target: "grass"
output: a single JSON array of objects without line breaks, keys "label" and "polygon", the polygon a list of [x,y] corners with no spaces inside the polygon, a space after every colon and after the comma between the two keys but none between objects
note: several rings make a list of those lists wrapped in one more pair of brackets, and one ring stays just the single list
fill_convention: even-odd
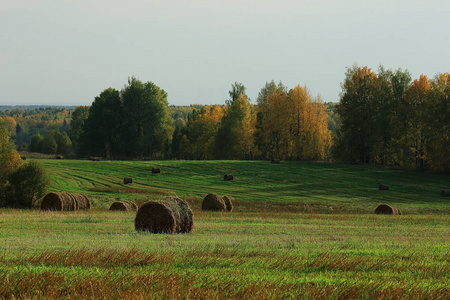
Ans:
[{"label": "grass", "polygon": [[[129,199],[139,202],[151,198],[159,198],[163,195],[176,195],[189,199],[194,202],[199,202],[210,192],[234,197],[240,204],[236,209],[259,211],[272,205],[271,209],[285,211],[287,207],[298,212],[327,213],[371,213],[379,203],[386,203],[396,206],[405,214],[443,213],[450,214],[448,199],[440,196],[441,190],[450,188],[449,177],[363,166],[321,163],[285,162],[279,165],[273,165],[264,161],[104,161],[96,162],[81,160],[41,160],[51,175],[53,191],[82,192],[87,194],[93,199],[95,207],[106,208],[116,199]],[[390,186],[390,191],[378,191],[379,182]],[[234,181],[223,181],[223,174],[234,174]],[[123,185],[123,177],[133,177],[133,184]],[[151,167],[160,167],[162,174],[151,174]]]},{"label": "grass", "polygon": [[[188,161],[106,162],[42,160],[50,173],[54,191],[85,192],[93,199],[94,207],[90,212],[49,212],[0,209],[0,298],[52,299],[326,299],[450,299],[450,223],[448,198],[439,198],[439,193],[448,183],[449,178],[368,167],[312,163],[284,162],[280,165],[271,165],[266,162],[194,162]],[[134,230],[134,212],[108,212],[108,205],[115,198],[145,200],[175,193],[187,199],[194,212],[195,225],[193,233],[171,235],[139,233]],[[201,200],[209,191],[234,196],[235,211],[231,213],[201,212]],[[374,204],[387,202],[400,208],[406,214],[401,216],[373,215]],[[391,190],[386,192],[376,190],[379,182],[390,184]],[[235,178],[232,182],[223,181],[224,173],[234,174]],[[133,185],[123,185],[122,181],[125,176],[133,177]],[[151,174],[151,166],[161,168],[162,174]]]}]

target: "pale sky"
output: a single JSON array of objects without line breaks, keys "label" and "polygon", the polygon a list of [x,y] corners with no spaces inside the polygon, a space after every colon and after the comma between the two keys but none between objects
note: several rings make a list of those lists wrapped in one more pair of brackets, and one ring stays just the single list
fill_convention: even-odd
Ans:
[{"label": "pale sky", "polygon": [[306,85],[314,97],[320,94],[325,101],[338,101],[346,69],[356,63],[377,70],[380,64],[389,69],[405,68],[417,79],[421,73],[433,78],[437,73],[450,72],[450,0],[375,0],[371,1],[243,0],[160,0],[149,1],[137,0],[120,1],[116,0],[0,0],[0,105],[12,104],[88,105],[106,88],[122,89],[131,75],[143,81],[152,81],[167,92],[169,103],[176,105],[203,104],[224,104],[233,83],[241,81],[247,88],[247,94],[254,104],[261,88],[269,81],[281,82],[289,88]]}]

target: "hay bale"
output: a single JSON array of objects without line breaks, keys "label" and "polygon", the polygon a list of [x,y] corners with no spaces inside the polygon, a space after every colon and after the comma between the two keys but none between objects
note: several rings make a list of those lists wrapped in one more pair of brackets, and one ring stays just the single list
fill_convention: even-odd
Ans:
[{"label": "hay bale", "polygon": [[219,211],[226,211],[226,205],[222,197],[216,194],[212,193],[210,193],[203,199],[202,206],[202,210]]},{"label": "hay bale", "polygon": [[132,178],[130,177],[124,177],[124,178],[123,180],[124,184],[128,184],[132,183]]},{"label": "hay bale", "polygon": [[387,204],[382,204],[378,205],[374,212],[376,214],[385,214],[396,215],[400,215],[402,214],[399,209],[393,206],[391,206]]},{"label": "hay bale", "polygon": [[89,210],[91,207],[91,202],[89,198],[84,194],[76,194],[76,198],[78,205],[78,210]]},{"label": "hay bale", "polygon": [[231,197],[226,195],[222,197],[224,202],[226,206],[226,211],[231,212],[232,212],[232,211],[234,207],[231,200],[232,199]]},{"label": "hay bale", "polygon": [[187,233],[192,231],[193,225],[193,213],[186,201],[177,197],[166,197],[159,201],[149,201],[140,206],[135,218],[135,229],[138,231],[145,231],[153,233]]},{"label": "hay bale", "polygon": [[130,206],[131,210],[136,211],[138,210],[138,206],[135,202],[127,200],[122,201],[126,203]]},{"label": "hay bale", "polygon": [[280,164],[280,160],[278,159],[272,159],[271,162],[271,164]]},{"label": "hay bale", "polygon": [[444,197],[450,196],[450,190],[442,190],[441,192],[441,196]]},{"label": "hay bale", "polygon": [[152,168],[152,172],[153,174],[157,174],[161,173],[161,169],[159,168]]},{"label": "hay bale", "polygon": [[379,184],[379,190],[389,190],[389,186],[387,185]]},{"label": "hay bale", "polygon": [[88,210],[90,207],[90,201],[85,195],[81,194],[71,194],[63,192],[59,193],[52,193],[47,194],[43,199],[41,203],[41,210],[64,211],[76,211],[80,209]]},{"label": "hay bale", "polygon": [[89,159],[89,160],[94,161],[100,161],[101,159],[101,157],[94,157],[90,156]]},{"label": "hay bale", "polygon": [[64,157],[60,155],[58,155],[54,158],[59,159],[64,159]]},{"label": "hay bale", "polygon": [[41,203],[41,210],[61,211],[63,210],[63,201],[61,196],[60,198],[60,194],[51,192],[52,193],[49,193],[45,196],[44,197]]},{"label": "hay bale", "polygon": [[224,177],[225,182],[226,181],[230,181],[234,179],[234,176],[233,175],[225,174]]},{"label": "hay bale", "polygon": [[132,210],[132,208],[130,204],[122,201],[116,201],[111,205],[109,210],[112,211],[128,211]]}]

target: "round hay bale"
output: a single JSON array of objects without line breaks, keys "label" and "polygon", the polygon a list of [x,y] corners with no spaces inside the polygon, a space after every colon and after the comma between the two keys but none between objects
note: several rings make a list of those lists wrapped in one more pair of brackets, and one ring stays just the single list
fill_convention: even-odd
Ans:
[{"label": "round hay bale", "polygon": [[441,194],[442,197],[446,197],[450,196],[450,190],[443,190],[442,189]]},{"label": "round hay bale", "polygon": [[78,209],[78,205],[77,196],[67,193],[60,193],[61,196],[63,201],[63,211],[77,211]]},{"label": "round hay bale", "polygon": [[161,169],[159,168],[152,168],[152,173],[155,174],[161,173]]},{"label": "round hay bale", "polygon": [[387,185],[379,184],[379,190],[389,190],[389,186]]},{"label": "round hay bale", "polygon": [[77,198],[78,206],[78,210],[89,210],[91,207],[91,203],[89,198],[84,194],[76,194]]},{"label": "round hay bale", "polygon": [[49,193],[45,196],[44,197],[41,203],[41,210],[60,211],[64,210],[63,209],[63,202],[62,198],[59,193],[56,193],[53,192]]},{"label": "round hay bale", "polygon": [[136,215],[135,222],[135,229],[138,231],[147,231],[153,233],[187,233],[192,231],[193,225],[193,214],[188,204],[183,199],[176,197],[166,197],[159,201],[149,201],[140,206]]},{"label": "round hay bale", "polygon": [[183,233],[188,233],[192,231],[194,225],[193,218],[193,213],[189,205],[184,199],[177,197],[166,197],[162,200],[167,201],[171,201],[175,200],[180,210],[179,212],[174,210],[175,216],[177,219],[177,226],[178,232]]},{"label": "round hay bale", "polygon": [[232,212],[232,211],[234,207],[231,200],[232,198],[229,196],[224,196],[222,197],[224,202],[226,206],[226,211],[231,212]]},{"label": "round hay bale", "polygon": [[271,164],[280,164],[280,160],[278,159],[272,159],[271,162]]},{"label": "round hay bale", "polygon": [[76,211],[80,209],[86,210],[90,209],[91,204],[88,198],[83,194],[71,194],[63,192],[57,193],[52,193],[47,194],[43,199],[41,203],[41,210],[64,211]]},{"label": "round hay bale", "polygon": [[127,200],[122,201],[130,205],[131,210],[136,211],[138,210],[138,206],[135,202]]},{"label": "round hay bale", "polygon": [[376,214],[382,214],[397,215],[401,215],[401,213],[399,209],[393,206],[391,206],[387,204],[382,204],[378,205],[374,212]]},{"label": "round hay bale", "polygon": [[130,204],[122,201],[116,201],[111,205],[109,210],[112,211],[128,211],[132,210],[132,208]]},{"label": "round hay bale", "polygon": [[230,181],[234,179],[234,176],[233,175],[225,174],[224,177],[225,182],[226,181]]},{"label": "round hay bale", "polygon": [[124,177],[123,181],[125,185],[126,184],[132,183],[132,178],[130,177]]},{"label": "round hay bale", "polygon": [[210,193],[203,199],[202,206],[202,210],[221,211],[225,211],[226,209],[226,205],[222,197],[216,194],[212,193]]}]

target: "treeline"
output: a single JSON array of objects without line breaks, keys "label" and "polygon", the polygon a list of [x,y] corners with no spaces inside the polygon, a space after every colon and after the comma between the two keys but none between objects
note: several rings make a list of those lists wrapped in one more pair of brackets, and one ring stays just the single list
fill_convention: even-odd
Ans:
[{"label": "treeline", "polygon": [[231,86],[228,100],[222,105],[168,106],[167,93],[152,82],[142,82],[132,77],[122,90],[107,88],[96,97],[91,106],[80,106],[72,110],[43,108],[27,111],[17,109],[1,113],[16,143],[20,145],[21,136],[27,136],[30,150],[52,154],[56,153],[78,157],[97,156],[114,159],[138,158],[157,159],[269,159],[274,158],[288,160],[329,160],[356,163],[380,164],[411,169],[450,172],[450,73],[437,74],[432,80],[423,75],[413,81],[410,72],[399,69],[394,71],[380,67],[377,73],[366,67],[351,66],[346,72],[339,103],[323,103],[320,97],[312,97],[306,86],[299,86],[289,89],[281,83],[269,82],[260,90],[254,105],[250,103],[243,84],[237,82]]},{"label": "treeline", "polygon": [[178,109],[171,117],[167,101],[167,93],[151,82],[144,83],[134,78],[130,78],[127,85],[120,91],[110,88],[103,91],[94,101],[90,107],[77,107],[72,114],[72,121],[68,133],[78,156],[98,156],[117,159],[124,158],[141,158],[212,159],[265,159],[270,158],[289,159],[322,160],[326,158],[331,144],[331,133],[328,127],[328,117],[325,106],[320,99],[313,99],[307,88],[299,86],[289,90],[281,84],[267,83],[258,96],[256,107],[249,103],[244,86],[239,83],[234,83],[229,93],[230,98],[225,105],[203,106],[191,107],[191,112]]},{"label": "treeline", "polygon": [[441,172],[450,172],[450,73],[437,74],[431,81],[424,75],[412,81],[410,73],[401,70],[391,71],[380,67],[378,74],[367,67],[353,66],[347,70],[340,101],[336,106],[336,111],[339,115],[340,121],[334,140],[333,157],[338,160],[359,163],[374,163],[423,170],[429,169]]}]

